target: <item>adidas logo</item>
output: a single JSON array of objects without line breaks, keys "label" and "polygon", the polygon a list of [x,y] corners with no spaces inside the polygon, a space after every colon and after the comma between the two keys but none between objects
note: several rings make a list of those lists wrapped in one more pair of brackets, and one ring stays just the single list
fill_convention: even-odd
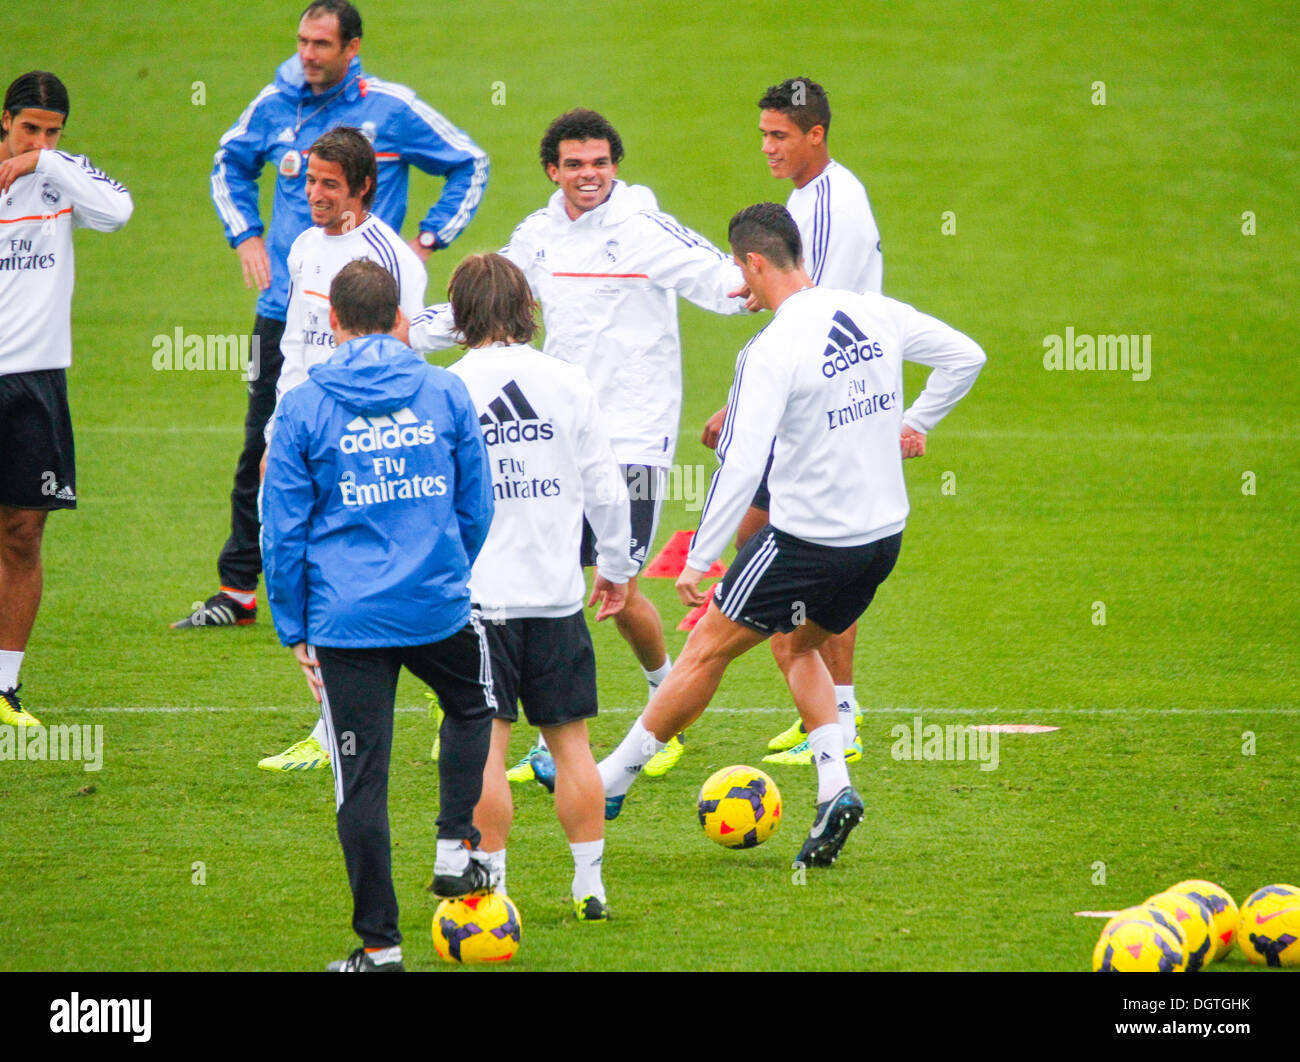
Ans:
[{"label": "adidas logo", "polygon": [[823,358],[830,359],[822,363],[822,372],[828,378],[833,378],[838,372],[846,370],[859,362],[866,362],[882,356],[883,352],[879,342],[870,338],[842,311],[837,311],[832,318],[833,324],[828,336],[828,344],[823,353]]},{"label": "adidas logo", "polygon": [[437,440],[437,432],[432,421],[422,421],[408,408],[402,408],[390,414],[368,417],[359,415],[346,425],[344,434],[340,439],[340,448],[343,453],[363,453],[421,445],[431,445]]},{"label": "adidas logo", "polygon": [[486,444],[492,446],[502,443],[513,443],[551,440],[555,431],[550,421],[543,422],[516,382],[512,380],[503,387],[501,394],[488,403],[487,408],[479,418]]}]

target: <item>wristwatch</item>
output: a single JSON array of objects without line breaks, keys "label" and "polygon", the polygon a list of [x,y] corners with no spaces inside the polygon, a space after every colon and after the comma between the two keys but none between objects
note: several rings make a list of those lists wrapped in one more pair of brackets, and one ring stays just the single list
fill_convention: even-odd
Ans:
[{"label": "wristwatch", "polygon": [[432,251],[436,249],[437,241],[435,233],[425,230],[423,230],[418,233],[417,241],[422,248]]}]

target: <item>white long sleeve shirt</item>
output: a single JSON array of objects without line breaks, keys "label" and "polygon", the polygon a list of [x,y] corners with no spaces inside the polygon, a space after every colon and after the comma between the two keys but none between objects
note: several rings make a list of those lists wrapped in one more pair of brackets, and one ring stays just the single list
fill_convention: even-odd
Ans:
[{"label": "white long sleeve shirt", "polygon": [[856,292],[881,292],[883,265],[880,236],[864,186],[848,169],[832,159],[819,175],[803,187],[792,190],[786,205],[801,233],[806,270],[815,285]]},{"label": "white long sleeve shirt", "polygon": [[345,265],[356,259],[369,259],[381,265],[398,281],[400,307],[409,319],[423,309],[428,274],[422,261],[388,224],[371,212],[357,227],[338,235],[330,235],[316,225],[302,232],[292,243],[288,257],[290,293],[281,350],[284,359],[277,385],[277,398],[307,379],[310,368],[327,360],[336,348],[329,320],[329,289],[334,278]]},{"label": "white long sleeve shirt", "polygon": [[[986,358],[978,345],[966,335],[902,302],[874,293],[861,294],[816,287],[796,292],[780,305],[772,321],[741,351],[717,450],[719,461],[687,562],[694,569],[707,570],[728,544],[758,486],[770,451],[775,454],[769,478],[772,526],[814,544],[842,547],[866,544],[902,530],[909,510],[898,438],[904,423],[923,432],[933,427],[972,386]],[[925,388],[904,414],[902,360],[933,366]]]},{"label": "white long sleeve shirt", "polygon": [[133,212],[132,198],[124,187],[93,166],[87,158],[55,150],[41,150],[34,172],[18,178],[0,199],[0,374],[67,368],[71,362],[71,336],[70,313],[74,281],[73,228],[85,227],[109,233],[124,226]]},{"label": "white long sleeve shirt", "polygon": [[624,583],[639,570],[629,558],[631,530],[626,482],[608,442],[594,391],[580,367],[563,363],[529,346],[500,344],[472,350],[449,368],[464,381],[480,417],[492,473],[495,509],[488,537],[472,568],[470,594],[487,619],[569,616],[583,607],[585,587],[579,556],[584,510],[596,536],[597,571],[611,582]]},{"label": "white long sleeve shirt", "polygon": [[[679,294],[702,308],[720,313],[744,313],[744,300],[726,297],[744,284],[732,257],[661,211],[649,189],[616,181],[607,202],[572,221],[565,212],[563,194],[557,190],[545,208],[530,215],[517,228],[501,253],[521,267],[542,307],[546,334],[543,352],[582,365],[596,392],[618,461],[664,467],[671,466],[679,429],[682,389],[681,350],[676,301]],[[454,346],[449,307],[432,307],[413,321],[410,344],[419,352]]]}]

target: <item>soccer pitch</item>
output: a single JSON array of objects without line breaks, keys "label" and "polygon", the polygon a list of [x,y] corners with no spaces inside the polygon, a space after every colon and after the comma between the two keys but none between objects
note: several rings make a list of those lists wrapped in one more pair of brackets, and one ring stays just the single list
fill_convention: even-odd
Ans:
[{"label": "soccer pitch", "polygon": [[[930,436],[928,455],[905,466],[912,507],[899,565],[860,624],[856,664],[864,756],[849,772],[868,809],[835,868],[798,877],[789,866],[813,813],[812,769],[772,766],[789,821],[761,848],[731,853],[707,842],[694,816],[698,785],[720,766],[758,762],[795,714],[770,653],[760,649],[733,666],[671,775],[639,782],[607,834],[605,874],[614,921],[599,929],[575,924],[568,896],[570,856],[544,790],[518,786],[508,877],[524,923],[520,953],[504,970],[1085,970],[1101,923],[1072,912],[1121,909],[1188,877],[1217,880],[1239,901],[1262,884],[1300,879],[1294,840],[1300,830],[1300,589],[1294,525],[1300,510],[1300,429],[1292,367],[1300,258],[1295,192],[1300,15],[1289,3],[1192,3],[1148,9],[1115,2],[638,4],[362,4],[365,69],[410,86],[487,150],[493,169],[482,207],[463,237],[429,262],[431,302],[464,254],[495,250],[552,191],[536,159],[539,136],[554,115],[580,104],[605,113],[627,146],[619,177],[652,187],[662,208],[720,245],[737,208],[789,195],[760,157],[756,102],[766,85],[804,74],[826,85],[833,110],[831,153],[864,181],[883,238],[884,291],[954,324],[984,346],[989,361],[973,391]],[[187,3],[128,17],[120,4],[54,2],[8,30],[4,82],[33,67],[58,72],[72,96],[64,143],[131,189],[136,216],[118,235],[79,234],[70,392],[78,446],[79,511],[52,515],[45,537],[45,596],[23,669],[25,703],[47,724],[101,727],[102,763],[0,760],[0,896],[0,970],[314,970],[351,950],[350,901],[326,772],[270,776],[255,763],[306,734],[316,714],[299,671],[268,620],[233,631],[169,631],[168,625],[213,591],[246,402],[236,372],[154,370],[155,336],[245,332],[254,310],[207,194],[216,141],[292,51],[300,5]],[[409,969],[444,970],[429,941],[436,776],[421,686],[402,679],[391,784],[394,869]],[[685,399],[677,456],[683,488],[666,509],[656,546],[695,523],[714,462],[698,431],[725,398],[736,353],[762,322],[713,316],[682,303]],[[611,623],[594,628],[603,712],[591,729],[598,757],[619,741],[644,699],[645,681]],[[997,763],[899,758],[899,728],[963,723],[1039,724],[1058,730],[1000,735]],[[645,580],[678,654],[685,637],[671,580]],[[439,186],[413,170],[406,237]],[[1145,354],[1125,370],[1065,366],[1119,348]],[[1210,971],[1249,969],[1237,950]],[[925,376],[908,368],[909,402]]]}]

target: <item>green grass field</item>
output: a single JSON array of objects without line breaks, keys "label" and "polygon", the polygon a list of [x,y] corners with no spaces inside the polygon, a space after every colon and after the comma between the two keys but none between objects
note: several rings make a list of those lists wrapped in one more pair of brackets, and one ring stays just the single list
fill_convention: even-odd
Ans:
[{"label": "green grass field", "polygon": [[[1216,879],[1239,899],[1265,883],[1300,880],[1300,583],[1295,550],[1300,488],[1293,356],[1300,255],[1295,203],[1300,16],[1288,3],[1184,3],[1169,10],[1106,2],[731,4],[571,6],[537,3],[364,4],[366,68],[413,87],[487,149],[494,168],[484,204],[464,237],[430,262],[431,297],[465,253],[496,249],[551,190],[535,159],[541,130],[562,109],[591,105],[618,125],[628,151],[619,176],[653,187],[663,208],[720,244],[736,208],[790,191],[770,178],[759,154],[756,101],[767,84],[805,73],[826,84],[834,109],[831,151],[865,182],[884,239],[885,290],[969,332],[990,358],[978,385],[906,468],[913,507],[900,563],[860,626],[856,671],[865,758],[849,770],[869,809],[835,868],[795,883],[789,866],[813,812],[811,769],[773,767],[790,820],[766,846],[734,854],[708,843],[695,821],[695,790],[719,766],[757,762],[794,713],[770,654],[759,650],[733,667],[675,773],[638,783],[608,837],[605,875],[616,920],[600,929],[576,925],[568,903],[569,855],[544,790],[519,787],[508,874],[525,932],[513,970],[1086,970],[1100,923],[1071,913],[1122,908],[1187,877]],[[152,371],[155,334],[245,330],[254,311],[207,195],[216,141],[291,51],[299,5],[185,3],[128,19],[120,5],[50,2],[43,17],[8,27],[3,82],[32,67],[60,72],[73,98],[65,141],[131,188],[137,212],[119,235],[79,235],[71,392],[79,451],[79,510],[49,520],[44,601],[23,669],[25,702],[48,724],[103,724],[104,765],[0,761],[0,896],[0,970],[313,970],[351,950],[350,904],[326,773],[272,777],[254,764],[307,732],[315,714],[299,672],[267,621],[236,631],[171,632],[166,625],[213,591],[243,413],[243,384],[232,374]],[[443,969],[428,940],[436,774],[419,685],[402,680],[392,782],[394,864],[410,968]],[[686,395],[678,462],[713,469],[697,432],[725,397],[736,352],[759,324],[682,309]],[[891,727],[924,723],[1043,723],[1055,733],[1002,735],[998,765],[893,760]],[[1044,338],[1066,332],[1151,335],[1151,375],[1045,370]],[[622,737],[645,693],[640,671],[610,624],[595,630],[604,712],[592,729],[598,756]],[[671,581],[646,580],[678,652],[684,639]],[[684,498],[667,508],[659,537],[696,524]],[[437,181],[412,178],[412,215],[437,195]],[[1249,969],[1237,952],[1214,970]],[[909,400],[924,379],[909,367]]]}]

